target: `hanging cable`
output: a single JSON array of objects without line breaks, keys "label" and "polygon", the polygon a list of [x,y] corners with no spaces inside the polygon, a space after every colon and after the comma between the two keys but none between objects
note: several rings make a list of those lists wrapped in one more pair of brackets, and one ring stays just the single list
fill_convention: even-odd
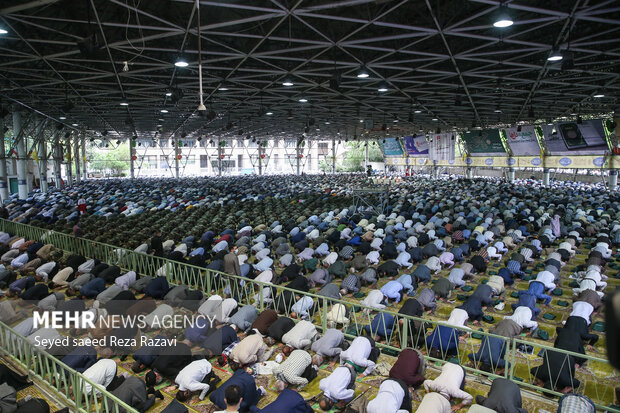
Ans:
[{"label": "hanging cable", "polygon": [[200,23],[201,25],[200,15],[200,11],[199,0],[196,0],[197,18],[197,25],[198,47],[198,53],[199,75],[199,93],[200,103],[197,109],[199,111],[207,111],[203,101],[203,93],[202,70],[201,46]]}]

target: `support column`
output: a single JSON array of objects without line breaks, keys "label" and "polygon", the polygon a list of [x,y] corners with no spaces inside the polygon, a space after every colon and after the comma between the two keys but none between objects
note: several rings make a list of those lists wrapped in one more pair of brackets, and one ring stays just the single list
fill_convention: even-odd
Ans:
[{"label": "support column", "polygon": [[47,193],[48,189],[47,174],[47,143],[44,136],[40,137],[38,152],[39,161],[38,166],[39,164],[39,172],[40,188],[42,193]]},{"label": "support column", "polygon": [[473,179],[474,176],[473,172],[473,168],[471,167],[467,167],[466,174],[467,179]]},{"label": "support column", "polygon": [[369,162],[369,143],[367,139],[365,147],[365,161],[364,168],[367,170]]},{"label": "support column", "polygon": [[135,153],[135,149],[134,144],[135,146],[135,140],[129,140],[130,158],[130,178],[133,179],[135,178],[135,159],[134,161]]},{"label": "support column", "polygon": [[515,168],[511,167],[508,171],[508,179],[510,182],[514,182],[515,181],[516,171],[515,173]]},{"label": "support column", "polygon": [[76,184],[79,184],[81,182],[80,163],[80,138],[78,134],[74,139],[74,152],[75,168],[75,172]]},{"label": "support column", "polygon": [[548,168],[544,168],[543,171],[543,186],[549,186],[550,182],[550,171]]},{"label": "support column", "polygon": [[301,141],[302,140],[298,139],[296,145],[296,174],[299,175],[300,175],[300,163],[301,157],[300,159],[301,152],[300,147]]},{"label": "support column", "polygon": [[58,190],[62,187],[61,167],[62,157],[62,147],[60,141],[60,133],[61,132],[57,131],[54,137],[53,149],[54,171],[55,185]]},{"label": "support column", "polygon": [[28,195],[27,180],[27,158],[25,146],[25,140],[23,135],[20,137],[22,125],[21,120],[21,113],[16,110],[13,113],[13,131],[14,135],[17,139],[16,143],[17,157],[17,167],[18,189],[18,195],[19,199],[26,199]]},{"label": "support column", "polygon": [[334,137],[332,140],[332,173],[336,174],[336,140]]},{"label": "support column", "polygon": [[82,146],[81,154],[83,179],[85,182],[88,178],[87,170],[86,153],[86,140],[85,133],[83,133],[81,137],[81,148]]},{"label": "support column", "polygon": [[221,139],[218,139],[218,176],[221,176],[222,174],[222,163],[223,165],[222,158],[223,153],[222,148],[222,143]]},{"label": "support column", "polygon": [[5,138],[5,134],[4,129],[5,123],[4,118],[0,118],[0,182],[0,200],[3,202],[9,198],[7,176],[6,157]]},{"label": "support column", "polygon": [[264,143],[260,142],[258,144],[258,163],[259,175],[262,175],[262,167],[263,157],[262,159],[263,153],[263,144]]},{"label": "support column", "polygon": [[175,176],[178,180],[179,176],[179,159],[180,151],[179,149],[180,143],[177,139],[174,142],[175,171]]},{"label": "support column", "polygon": [[65,135],[66,143],[65,141],[66,151],[66,168],[67,186],[71,186],[73,184],[72,161],[71,140],[71,136],[68,132]]},{"label": "support column", "polygon": [[611,169],[609,172],[609,191],[613,191],[617,190],[618,184],[618,170],[616,169]]}]

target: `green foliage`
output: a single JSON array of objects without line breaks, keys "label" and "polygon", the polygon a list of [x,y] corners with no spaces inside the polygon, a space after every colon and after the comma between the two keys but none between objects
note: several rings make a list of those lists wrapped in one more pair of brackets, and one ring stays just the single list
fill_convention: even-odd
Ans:
[{"label": "green foliage", "polygon": [[[347,149],[342,164],[342,169],[348,172],[363,171],[365,158],[365,146],[366,142],[358,141],[346,143]],[[384,160],[383,154],[379,146],[378,142],[372,141],[368,141],[369,158],[369,162],[383,162]]]},{"label": "green foliage", "polygon": [[89,161],[89,169],[95,171],[102,173],[108,173],[117,176],[124,176],[123,172],[128,170],[130,167],[130,152],[128,142],[124,142],[115,149],[100,149],[95,146],[92,146],[89,151],[91,155]]}]

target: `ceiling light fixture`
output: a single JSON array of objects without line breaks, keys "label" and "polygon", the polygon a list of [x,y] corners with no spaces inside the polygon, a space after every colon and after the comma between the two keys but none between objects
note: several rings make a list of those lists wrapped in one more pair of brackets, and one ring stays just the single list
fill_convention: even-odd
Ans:
[{"label": "ceiling light fixture", "polygon": [[299,101],[301,103],[305,103],[309,101],[305,98],[300,98]]},{"label": "ceiling light fixture", "polygon": [[508,12],[507,7],[503,5],[500,5],[497,13],[495,21],[492,26],[499,28],[503,28],[511,26],[514,23],[509,13]]},{"label": "ceiling light fixture", "polygon": [[432,118],[432,121],[438,121],[438,118]]},{"label": "ceiling light fixture", "polygon": [[267,114],[266,115],[270,116],[273,115],[273,112],[269,111],[265,113]]},{"label": "ceiling light fixture", "polygon": [[419,114],[423,112],[420,110],[415,110],[414,112],[415,114]]},{"label": "ceiling light fixture", "polygon": [[176,67],[183,68],[184,68],[190,65],[189,64],[184,58],[178,57],[174,64]]},{"label": "ceiling light fixture", "polygon": [[77,127],[79,125],[77,123],[73,123],[72,125],[73,127]]},{"label": "ceiling light fixture", "polygon": [[553,48],[547,60],[552,62],[559,61],[563,59],[563,57],[562,53],[560,53],[559,49],[557,46]]},{"label": "ceiling light fixture", "polygon": [[172,92],[167,92],[165,95],[165,96],[170,97],[172,96]]},{"label": "ceiling light fixture", "polygon": [[168,110],[164,109],[161,109],[160,112],[163,113],[168,113]]},{"label": "ceiling light fixture", "polygon": [[230,89],[225,86],[221,86],[217,89],[220,91],[227,91]]},{"label": "ceiling light fixture", "polygon": [[9,33],[8,32],[7,30],[0,28],[0,35],[5,34]]},{"label": "ceiling light fixture", "polygon": [[66,116],[60,116],[59,119],[62,120],[66,120],[67,119]]},{"label": "ceiling light fixture", "polygon": [[121,101],[120,104],[120,106],[128,106],[129,104],[129,103],[125,101]]},{"label": "ceiling light fixture", "polygon": [[282,85],[288,87],[293,86],[294,84],[293,80],[289,77],[287,77],[282,81]]},{"label": "ceiling light fixture", "polygon": [[604,93],[602,91],[598,91],[592,96],[595,98],[601,98],[605,97]]},{"label": "ceiling light fixture", "polygon": [[359,78],[364,79],[369,77],[369,74],[365,66],[361,66],[359,70],[358,69],[357,78]]},{"label": "ceiling light fixture", "polygon": [[378,87],[377,91],[380,92],[387,92],[389,90],[388,85],[386,82],[381,82]]}]

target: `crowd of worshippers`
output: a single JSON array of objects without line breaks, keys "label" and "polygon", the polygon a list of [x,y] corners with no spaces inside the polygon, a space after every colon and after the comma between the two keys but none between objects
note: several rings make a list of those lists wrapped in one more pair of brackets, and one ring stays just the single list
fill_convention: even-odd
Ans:
[{"label": "crowd of worshippers", "polygon": [[[63,362],[112,391],[135,385],[124,393],[126,398],[140,390],[135,406],[144,410],[156,402],[153,387],[165,377],[178,383],[177,399],[183,403],[196,392],[201,399],[207,396],[222,410],[240,393],[240,410],[249,410],[265,391],[256,388],[254,376],[264,371],[277,377],[278,409],[305,402],[287,387],[301,388],[317,377],[317,367],[328,359],[340,363],[327,378],[321,380],[322,409],[351,401],[355,375],[372,373],[379,353],[375,341],[388,341],[397,325],[392,315],[379,312],[365,329],[368,334],[347,343],[341,330],[348,325],[352,308],[338,302],[331,305],[327,315],[330,329],[320,336],[311,321],[317,302],[302,293],[316,287],[318,294],[335,300],[352,295],[359,297],[362,285],[371,289],[359,304],[378,310],[404,301],[398,313],[422,318],[474,275],[486,273],[491,260],[508,257],[502,267],[451,313],[446,326],[439,326],[426,336],[426,326],[410,322],[409,330],[417,340],[399,354],[407,374],[396,375],[398,360],[390,371],[390,378],[381,384],[377,397],[368,403],[367,410],[411,411],[411,388],[422,385],[428,390],[417,412],[450,411],[450,399],[461,400],[456,406],[471,404],[473,398],[463,391],[465,374],[461,366],[446,363],[437,379],[424,381],[424,363],[418,348],[430,348],[429,355],[445,359],[457,353],[467,321],[478,325],[487,307],[519,278],[524,278],[526,267],[543,258],[543,268],[530,281],[528,290],[519,291],[513,314],[498,322],[490,332],[510,339],[525,329],[536,331],[540,305],[550,305],[550,292],[556,289],[561,268],[566,265],[587,237],[590,247],[587,261],[573,276],[577,284],[570,316],[556,334],[555,348],[585,354],[584,343],[594,344],[599,336],[590,332],[591,318],[600,310],[609,260],[620,242],[618,195],[592,193],[585,185],[558,183],[553,190],[484,180],[469,182],[465,189],[460,181],[434,181],[433,186],[411,181],[392,197],[385,214],[347,208],[328,211],[302,210],[297,219],[264,223],[246,221],[241,213],[224,229],[210,230],[175,241],[157,230],[135,250],[275,285],[284,285],[300,293],[266,287],[261,295],[270,308],[260,313],[254,305],[238,305],[239,297],[208,295],[189,287],[168,285],[164,267],[151,276],[139,276],[133,271],[122,273],[120,267],[77,255],[64,256],[51,245],[0,232],[0,284],[8,296],[17,296],[24,301],[7,300],[0,303],[0,321],[16,324],[15,331],[33,341],[34,337],[59,337],[61,332],[51,329],[33,330],[32,318],[23,319],[22,305],[44,310],[92,311],[100,318],[115,314],[143,314],[151,322],[180,308],[217,319],[217,325],[196,324],[181,333],[184,340],[153,355],[148,347],[49,349],[51,354],[63,354]],[[548,350],[541,365],[531,370],[539,385],[568,393],[580,387],[574,371],[584,360]],[[509,367],[504,360],[505,340],[486,337],[470,361],[488,371]],[[112,354],[133,355],[135,372],[147,370],[145,381],[116,376],[116,364],[109,359]],[[516,397],[490,397],[478,403],[500,412],[494,403],[513,402],[514,408],[522,408],[517,385],[496,380],[498,390]],[[233,368],[234,375],[219,387],[209,360]],[[100,327],[88,332],[91,337],[113,334],[135,338],[139,330],[108,331]],[[446,267],[450,271],[447,278],[432,277]],[[309,203],[325,195],[309,194]],[[192,345],[202,348],[198,355],[191,352]],[[273,344],[280,343],[273,361]],[[86,298],[96,300],[89,309]],[[389,280],[377,289],[378,280]],[[241,391],[226,390],[235,384]]]}]

